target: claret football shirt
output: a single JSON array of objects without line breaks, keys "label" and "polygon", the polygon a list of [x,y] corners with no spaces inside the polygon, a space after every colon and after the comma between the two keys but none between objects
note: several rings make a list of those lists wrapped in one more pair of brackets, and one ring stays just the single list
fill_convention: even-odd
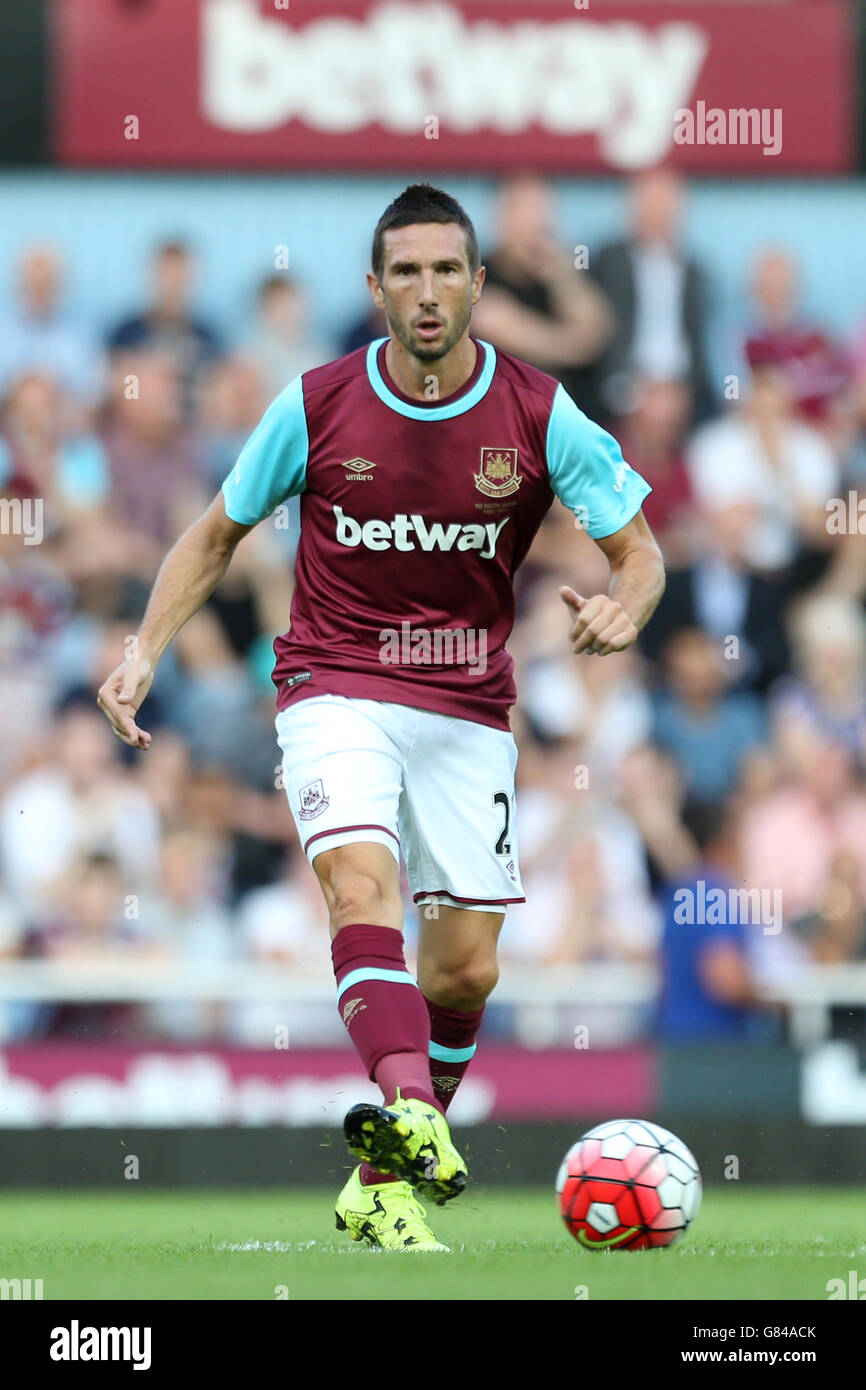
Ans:
[{"label": "claret football shirt", "polygon": [[300,494],[301,530],[289,630],[275,640],[277,708],[323,693],[401,703],[507,729],[515,692],[512,660],[505,647],[514,619],[513,577],[556,495],[594,539],[611,535],[635,516],[651,487],[625,462],[614,438],[586,417],[555,379],[478,339],[475,370],[460,390],[447,398],[418,401],[403,394],[390,379],[385,364],[386,338],[294,379],[268,408],[223,486],[226,513],[237,522],[254,526],[291,497]]}]

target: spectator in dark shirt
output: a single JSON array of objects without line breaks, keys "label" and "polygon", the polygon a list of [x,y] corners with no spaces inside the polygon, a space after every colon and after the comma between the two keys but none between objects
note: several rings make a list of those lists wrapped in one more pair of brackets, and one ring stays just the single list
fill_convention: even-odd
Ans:
[{"label": "spectator in dark shirt", "polygon": [[345,355],[367,345],[372,341],[388,335],[387,320],[384,311],[371,305],[369,310],[349,325],[340,342],[340,353]]},{"label": "spectator in dark shirt", "polygon": [[191,409],[193,386],[203,366],[220,354],[221,347],[217,335],[210,326],[193,315],[190,305],[195,266],[192,250],[183,241],[171,240],[159,245],[153,255],[150,304],[142,311],[122,321],[110,334],[107,344],[111,350],[145,350],[155,352],[171,361],[180,377],[187,407]]},{"label": "spectator in dark shirt", "polygon": [[681,230],[683,200],[681,180],[672,170],[659,169],[638,175],[631,186],[631,229],[627,238],[604,246],[590,269],[613,306],[615,330],[601,366],[601,398],[606,411],[615,416],[626,410],[636,379],[648,376],[682,379],[690,385],[697,420],[707,418],[715,409],[714,392],[711,388],[705,354],[708,288],[705,272],[683,245]]},{"label": "spectator in dark shirt", "polygon": [[765,693],[779,676],[787,672],[791,661],[785,623],[786,590],[781,583],[751,571],[744,552],[753,520],[753,511],[745,504],[733,504],[710,513],[698,512],[694,532],[694,558],[690,564],[669,569],[665,592],[651,622],[641,635],[640,646],[650,661],[659,661],[671,635],[681,628],[700,627],[731,653],[729,679],[740,689]]},{"label": "spectator in dark shirt", "polygon": [[486,277],[482,296],[473,311],[472,332],[558,378],[580,407],[593,417],[597,412],[590,367],[597,361],[612,333],[612,319],[606,299],[585,269],[576,268],[574,252],[565,251],[556,238],[553,198],[548,184],[537,177],[523,175],[508,181],[503,188],[495,223],[499,231],[499,244],[485,259]]}]

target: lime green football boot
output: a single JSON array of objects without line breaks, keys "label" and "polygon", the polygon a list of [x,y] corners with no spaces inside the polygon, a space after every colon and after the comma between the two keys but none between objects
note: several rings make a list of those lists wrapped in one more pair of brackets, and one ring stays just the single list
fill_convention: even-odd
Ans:
[{"label": "lime green football boot", "polygon": [[425,1222],[426,1211],[417,1199],[408,1183],[402,1181],[367,1185],[361,1184],[359,1167],[352,1173],[336,1201],[336,1224],[339,1231],[347,1230],[353,1241],[365,1240],[368,1244],[387,1250],[406,1252],[435,1252],[450,1253],[450,1248],[437,1240]]},{"label": "lime green football boot", "polygon": [[467,1181],[466,1165],[453,1144],[445,1117],[434,1107],[418,1099],[403,1100],[398,1089],[395,1101],[387,1107],[364,1103],[353,1106],[347,1114],[344,1123],[344,1136],[352,1154],[381,1172],[393,1173],[416,1189],[424,1199],[441,1205],[463,1192]]}]

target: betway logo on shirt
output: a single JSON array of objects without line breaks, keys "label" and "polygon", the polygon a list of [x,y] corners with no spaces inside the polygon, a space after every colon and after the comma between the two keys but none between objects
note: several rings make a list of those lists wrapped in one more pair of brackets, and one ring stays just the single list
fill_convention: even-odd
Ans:
[{"label": "betway logo on shirt", "polygon": [[349,547],[363,546],[369,550],[381,551],[393,548],[406,552],[418,549],[425,551],[478,550],[482,559],[494,558],[497,539],[509,518],[487,524],[433,523],[428,525],[421,514],[397,514],[391,521],[372,519],[362,523],[346,515],[340,506],[334,504],[333,509],[336,520],[336,540],[342,545]]}]

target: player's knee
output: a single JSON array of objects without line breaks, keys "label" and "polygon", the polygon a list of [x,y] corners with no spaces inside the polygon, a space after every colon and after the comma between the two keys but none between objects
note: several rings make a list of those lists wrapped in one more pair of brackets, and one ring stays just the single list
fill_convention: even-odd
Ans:
[{"label": "player's knee", "polygon": [[403,918],[396,864],[388,851],[379,846],[351,845],[317,855],[314,866],[329,908],[332,926],[338,929],[348,925],[363,923],[401,927]]},{"label": "player's knee", "polygon": [[442,1006],[469,1011],[481,1008],[498,983],[499,970],[495,959],[479,956],[451,968],[438,967],[421,983],[426,996]]},{"label": "player's knee", "polygon": [[377,921],[386,908],[386,896],[382,885],[374,876],[355,872],[338,877],[334,885],[334,900],[332,910],[336,925],[341,926],[353,923]]},{"label": "player's knee", "polygon": [[379,923],[383,926],[399,926],[402,921],[402,910],[392,891],[379,874],[352,866],[337,866],[330,874],[323,885],[332,923],[336,927],[347,927],[357,922]]}]

